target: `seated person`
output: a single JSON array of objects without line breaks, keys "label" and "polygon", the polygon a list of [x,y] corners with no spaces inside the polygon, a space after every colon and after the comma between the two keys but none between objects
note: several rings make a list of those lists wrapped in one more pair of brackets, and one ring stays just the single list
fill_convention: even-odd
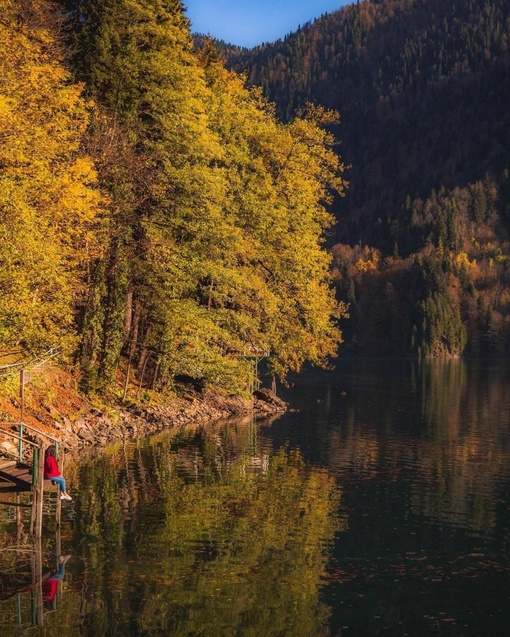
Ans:
[{"label": "seated person", "polygon": [[47,449],[45,454],[44,473],[44,479],[48,479],[52,481],[53,484],[58,484],[60,489],[60,500],[73,500],[66,490],[66,482],[64,477],[60,475],[60,474],[56,458],[56,449],[54,445],[50,445]]}]

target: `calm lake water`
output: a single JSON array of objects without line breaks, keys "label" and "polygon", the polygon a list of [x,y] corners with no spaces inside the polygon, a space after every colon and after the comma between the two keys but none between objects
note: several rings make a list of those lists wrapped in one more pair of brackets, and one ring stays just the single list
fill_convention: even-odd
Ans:
[{"label": "calm lake water", "polygon": [[[507,636],[510,617],[510,366],[506,363],[479,364],[456,361],[363,361],[343,361],[334,372],[309,372],[295,379],[293,387],[279,391],[294,410],[269,423],[238,422],[121,445],[68,470],[74,502],[67,504],[60,538],[49,521],[43,544],[43,575],[55,572],[55,547],[69,558],[53,601],[44,602],[44,626],[29,633],[61,637],[76,636],[302,637],[367,636]],[[29,587],[0,602],[0,635],[7,637],[21,634],[20,626],[29,626],[34,612],[34,590]],[[12,530],[3,507],[0,529]]]}]

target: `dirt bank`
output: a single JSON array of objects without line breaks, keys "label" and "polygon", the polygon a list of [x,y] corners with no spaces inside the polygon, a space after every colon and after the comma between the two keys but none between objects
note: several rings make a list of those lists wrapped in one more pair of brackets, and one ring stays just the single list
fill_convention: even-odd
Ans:
[{"label": "dirt bank", "polygon": [[[103,446],[120,439],[134,438],[149,435],[157,432],[239,416],[250,415],[257,419],[267,418],[286,411],[286,404],[267,389],[258,390],[250,400],[237,396],[225,396],[216,391],[203,395],[189,395],[184,398],[174,398],[158,405],[120,404],[111,403],[103,405],[95,404],[79,392],[75,380],[64,371],[54,368],[46,372],[43,379],[26,388],[23,419],[26,423],[58,438],[66,451],[74,451],[84,447]],[[20,402],[14,381],[11,387],[4,386],[0,400],[0,420],[2,429],[10,429],[9,424],[20,420]],[[6,438],[3,442],[0,430],[0,446],[9,442]]]},{"label": "dirt bank", "polygon": [[89,445],[97,445],[102,446],[119,439],[134,438],[149,435],[163,430],[167,430],[250,414],[259,419],[266,418],[285,411],[286,407],[285,403],[276,397],[268,390],[261,390],[251,402],[235,396],[225,397],[211,393],[204,396],[185,399],[174,399],[166,406],[130,406],[117,409],[113,415],[93,407],[73,421],[65,419],[60,423],[55,423],[54,427],[66,450],[71,450]]}]

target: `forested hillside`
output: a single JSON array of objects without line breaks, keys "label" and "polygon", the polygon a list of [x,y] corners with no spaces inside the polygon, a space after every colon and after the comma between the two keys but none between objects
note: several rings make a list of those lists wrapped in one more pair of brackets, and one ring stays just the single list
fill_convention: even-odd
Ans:
[{"label": "forested hillside", "polygon": [[351,317],[346,332],[352,350],[367,353],[441,355],[510,353],[509,231],[510,227],[510,3],[504,0],[365,0],[323,17],[278,42],[249,50],[223,48],[229,67],[245,72],[250,84],[260,85],[283,119],[291,118],[308,100],[341,112],[341,127],[332,129],[340,140],[343,160],[352,165],[347,177],[350,182],[346,197],[335,201],[336,229],[335,263],[340,299],[349,300]]},{"label": "forested hillside", "polygon": [[335,300],[331,285],[331,256],[322,248],[322,236],[333,220],[325,208],[334,193],[343,193],[343,164],[333,151],[334,139],[326,129],[336,115],[314,107],[282,124],[258,89],[247,90],[239,76],[226,70],[211,47],[196,55],[181,0],[4,0],[0,20],[0,353],[5,357],[36,355],[48,347],[58,348],[64,361],[80,370],[82,385],[90,391],[110,391],[131,397],[153,391],[174,391],[182,378],[203,389],[212,386],[243,392],[252,380],[251,356],[269,352],[269,369],[283,377],[290,370],[299,370],[304,361],[322,365],[335,352],[340,338],[338,320],[345,308]]}]

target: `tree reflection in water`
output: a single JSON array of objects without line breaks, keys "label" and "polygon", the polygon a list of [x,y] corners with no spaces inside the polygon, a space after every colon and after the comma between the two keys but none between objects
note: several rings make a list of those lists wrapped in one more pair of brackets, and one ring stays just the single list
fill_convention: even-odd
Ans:
[{"label": "tree reflection in water", "polygon": [[282,450],[271,456],[269,449],[258,449],[255,424],[245,423],[210,431],[202,430],[173,437],[167,436],[120,447],[82,467],[80,474],[81,490],[76,523],[76,539],[83,553],[82,572],[76,577],[83,582],[82,618],[90,635],[108,634],[223,635],[245,634],[318,636],[328,634],[329,610],[318,597],[334,535],[346,522],[338,518],[340,492],[328,472],[306,464],[298,450]]}]

